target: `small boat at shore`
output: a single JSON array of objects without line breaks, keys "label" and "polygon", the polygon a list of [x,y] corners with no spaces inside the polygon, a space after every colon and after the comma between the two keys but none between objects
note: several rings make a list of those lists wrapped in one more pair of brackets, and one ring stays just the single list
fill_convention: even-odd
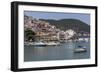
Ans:
[{"label": "small boat at shore", "polygon": [[46,43],[42,42],[34,42],[34,44],[32,45],[37,46],[46,46]]},{"label": "small boat at shore", "polygon": [[49,45],[53,46],[61,44],[58,42],[47,42],[46,45],[48,45],[49,47]]},{"label": "small boat at shore", "polygon": [[86,50],[87,52],[86,47],[79,46],[79,48],[74,49],[74,53],[86,52]]}]

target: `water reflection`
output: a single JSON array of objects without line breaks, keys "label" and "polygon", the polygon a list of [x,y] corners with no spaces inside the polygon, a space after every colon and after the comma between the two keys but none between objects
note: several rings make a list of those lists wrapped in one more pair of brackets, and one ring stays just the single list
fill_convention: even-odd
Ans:
[{"label": "water reflection", "polygon": [[[44,61],[47,60],[45,61],[50,60],[62,60],[67,59],[65,60],[74,59],[85,59],[90,57],[90,44],[89,46],[90,42],[66,42],[68,43],[64,43],[58,46],[43,46],[45,47],[41,46],[36,47],[34,46],[24,46],[24,60],[25,62],[32,61]],[[85,45],[87,49],[87,52],[81,53],[74,53],[74,49],[78,46],[76,45]]]}]

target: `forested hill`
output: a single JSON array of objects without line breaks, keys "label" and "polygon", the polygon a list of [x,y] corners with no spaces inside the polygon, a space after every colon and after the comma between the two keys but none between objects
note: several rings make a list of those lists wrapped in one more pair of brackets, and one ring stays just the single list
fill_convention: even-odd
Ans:
[{"label": "forested hill", "polygon": [[44,19],[40,19],[40,20],[49,22],[52,26],[53,25],[62,30],[72,29],[76,31],[77,32],[90,32],[90,24],[87,24],[79,20],[75,19],[66,19],[56,20]]}]

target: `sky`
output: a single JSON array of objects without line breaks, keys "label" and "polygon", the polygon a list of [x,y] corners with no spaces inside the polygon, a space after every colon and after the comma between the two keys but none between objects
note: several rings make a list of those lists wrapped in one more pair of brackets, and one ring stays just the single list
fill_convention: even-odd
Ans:
[{"label": "sky", "polygon": [[90,14],[84,13],[71,13],[57,12],[44,12],[40,11],[42,12],[38,11],[24,11],[24,14],[28,16],[32,16],[33,18],[42,19],[53,19],[57,20],[64,19],[77,19],[82,21],[88,24],[89,26],[90,24]]}]

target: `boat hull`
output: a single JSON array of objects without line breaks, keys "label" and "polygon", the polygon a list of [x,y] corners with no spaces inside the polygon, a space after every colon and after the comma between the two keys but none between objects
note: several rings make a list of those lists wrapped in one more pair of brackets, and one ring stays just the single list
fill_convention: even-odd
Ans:
[{"label": "boat hull", "polygon": [[83,48],[77,48],[79,49],[75,49],[74,52],[75,53],[77,53],[86,52],[87,50]]}]

